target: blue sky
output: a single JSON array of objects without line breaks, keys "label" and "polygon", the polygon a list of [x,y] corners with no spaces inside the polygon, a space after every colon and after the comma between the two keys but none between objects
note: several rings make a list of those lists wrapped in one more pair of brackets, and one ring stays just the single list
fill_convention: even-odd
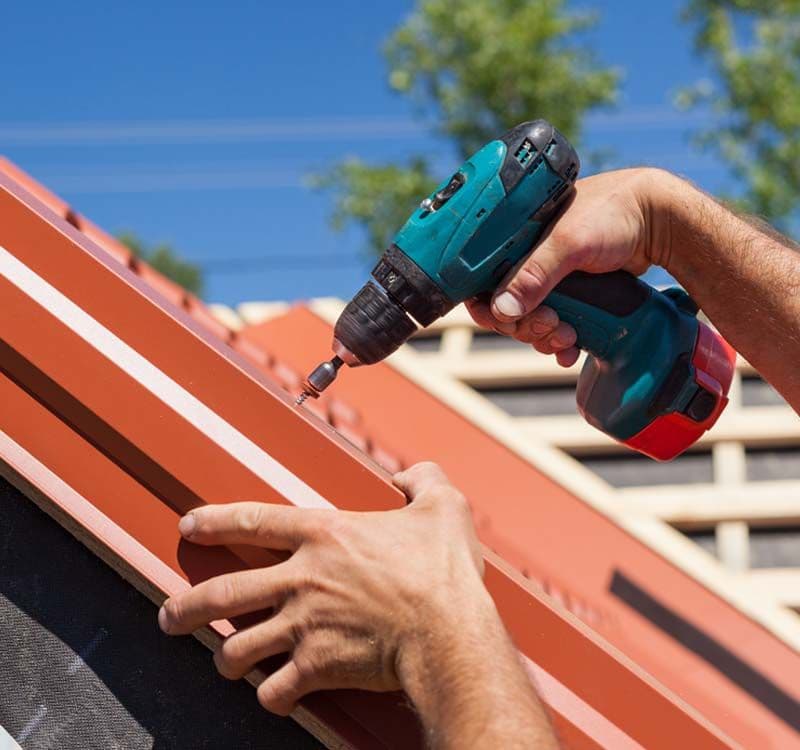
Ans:
[{"label": "blue sky", "polygon": [[[147,242],[169,241],[186,257],[205,267],[207,300],[231,304],[253,299],[294,299],[326,295],[348,296],[360,285],[369,269],[362,238],[354,231],[336,235],[328,226],[331,198],[308,188],[307,177],[350,155],[380,162],[422,152],[449,173],[457,164],[447,146],[431,135],[407,101],[388,90],[381,43],[413,7],[408,0],[305,2],[160,2],[112,3],[89,0],[70,4],[45,0],[41,3],[6,3],[3,10],[4,38],[0,53],[4,82],[0,105],[0,151],[71,202],[76,209],[110,231],[134,230]],[[708,124],[701,116],[676,113],[671,103],[675,90],[709,74],[692,52],[690,29],[680,22],[681,0],[586,2],[574,6],[598,10],[602,19],[590,38],[602,61],[626,72],[617,108],[587,118],[585,145],[616,150],[618,164],[655,164],[679,171],[713,192],[729,185],[727,171],[711,157],[695,152],[687,141],[691,131]]]}]

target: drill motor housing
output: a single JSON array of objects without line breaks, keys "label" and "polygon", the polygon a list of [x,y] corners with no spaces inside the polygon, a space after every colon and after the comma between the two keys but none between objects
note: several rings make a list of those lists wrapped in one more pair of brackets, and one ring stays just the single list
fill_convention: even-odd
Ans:
[{"label": "drill motor housing", "polygon": [[[415,209],[377,264],[370,279],[346,306],[335,326],[333,347],[337,356],[351,367],[383,360],[417,331],[417,324],[425,327],[466,299],[491,293],[513,268],[528,255],[572,197],[579,168],[579,157],[565,138],[545,120],[534,120],[517,126],[473,155]],[[716,332],[696,319],[697,308],[685,292],[677,288],[660,292],[625,271],[602,274],[572,273],[563,280],[544,301],[577,330],[577,345],[589,353],[578,382],[576,397],[579,410],[590,424],[629,446],[656,459],[667,460],[681,453],[715,422],[726,403],[736,354]]]}]

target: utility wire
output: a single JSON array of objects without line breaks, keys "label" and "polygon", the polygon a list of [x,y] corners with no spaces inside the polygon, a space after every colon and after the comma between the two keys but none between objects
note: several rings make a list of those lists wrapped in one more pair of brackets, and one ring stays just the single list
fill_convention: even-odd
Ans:
[{"label": "utility wire", "polygon": [[[0,126],[0,141],[6,146],[29,146],[165,144],[292,142],[314,138],[324,141],[373,140],[426,137],[431,131],[425,123],[407,116],[376,115],[344,116],[319,115],[294,118],[263,118],[184,120],[143,120],[108,122],[7,123]],[[680,130],[690,123],[711,123],[709,112],[697,111],[682,112],[666,106],[649,106],[588,114],[585,121],[586,130],[637,130],[642,128],[664,130]]]},{"label": "utility wire", "polygon": [[312,268],[323,268],[330,269],[345,266],[352,267],[368,265],[375,261],[367,257],[349,256],[339,256],[328,254],[304,255],[260,256],[249,258],[226,258],[222,257],[203,259],[195,259],[187,258],[188,261],[202,268],[204,272],[220,275],[240,273],[255,270],[302,270]]}]

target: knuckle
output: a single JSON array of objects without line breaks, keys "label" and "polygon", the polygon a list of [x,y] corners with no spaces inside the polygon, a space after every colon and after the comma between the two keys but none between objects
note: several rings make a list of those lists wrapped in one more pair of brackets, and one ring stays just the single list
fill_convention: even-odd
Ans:
[{"label": "knuckle", "polygon": [[277,715],[286,716],[291,712],[291,707],[277,688],[268,680],[260,685],[257,691],[257,698],[261,706],[266,710]]},{"label": "knuckle", "polygon": [[329,530],[337,525],[340,517],[344,515],[342,511],[327,509],[320,509],[316,510],[304,510],[305,521],[303,532],[304,537],[312,541],[317,541],[324,540]]},{"label": "knuckle", "polygon": [[237,524],[241,531],[248,535],[257,536],[263,528],[264,520],[264,509],[262,505],[255,503],[249,503],[238,510]]},{"label": "knuckle", "polygon": [[408,473],[416,476],[428,474],[441,471],[439,466],[435,462],[429,461],[423,461],[417,463],[408,469]]},{"label": "knuckle", "polygon": [[448,480],[446,475],[440,465],[431,461],[426,461],[417,465],[420,467],[419,471],[420,477],[427,479],[433,486],[448,486]]},{"label": "knuckle", "polygon": [[180,600],[180,597],[170,597],[163,605],[170,623],[177,624],[181,623],[183,619],[183,606]]},{"label": "knuckle", "polygon": [[318,575],[312,564],[305,564],[296,568],[293,572],[287,593],[287,600],[294,603],[297,609],[297,602],[302,601],[305,596],[318,590],[321,588]]},{"label": "knuckle", "polygon": [[240,587],[235,576],[222,576],[209,582],[206,598],[209,605],[213,610],[218,611],[224,609],[237,600],[240,593]]},{"label": "knuckle", "polygon": [[439,508],[446,509],[450,503],[451,497],[452,489],[444,485],[436,485],[427,489],[424,494],[427,501],[432,505]]},{"label": "knuckle", "polygon": [[531,315],[529,321],[531,326],[536,326],[540,328],[545,328],[552,329],[558,326],[560,322],[559,314],[551,307],[546,305],[540,305]]},{"label": "knuckle", "polygon": [[310,682],[323,671],[331,661],[332,654],[329,645],[324,637],[319,636],[307,638],[295,651],[292,657],[297,667],[298,681],[301,686]]},{"label": "knuckle", "polygon": [[344,513],[337,511],[323,511],[324,515],[320,515],[314,524],[313,531],[314,538],[318,541],[330,544],[342,544],[347,537],[350,527],[350,521]]},{"label": "knuckle", "polygon": [[230,667],[239,663],[244,655],[248,651],[247,644],[247,636],[242,633],[235,633],[224,640],[218,652],[220,664]]},{"label": "knuckle", "polygon": [[560,342],[559,348],[562,350],[567,350],[576,344],[577,334],[575,330],[572,326],[565,325],[557,329],[556,334]]},{"label": "knuckle", "polygon": [[458,490],[450,486],[440,486],[430,490],[430,499],[432,503],[447,515],[459,518],[463,516],[471,516],[469,504],[465,495]]},{"label": "knuckle", "polygon": [[515,337],[520,342],[528,344],[535,344],[535,342],[550,334],[553,329],[548,327],[546,330],[541,330],[541,326],[534,327],[530,324],[523,327]]},{"label": "knuckle", "polygon": [[562,251],[566,260],[571,267],[576,268],[587,262],[593,252],[594,236],[593,232],[587,227],[574,225],[553,231],[553,240]]},{"label": "knuckle", "polygon": [[460,515],[466,514],[470,515],[470,507],[466,496],[458,490],[454,488],[448,488],[447,496],[446,497],[447,507],[452,511]]},{"label": "knuckle", "polygon": [[238,679],[242,676],[242,671],[240,667],[241,659],[239,644],[235,635],[225,640],[220,648],[215,654],[213,659],[217,670],[224,678],[233,680]]},{"label": "knuckle", "polygon": [[309,631],[305,624],[302,620],[296,620],[291,622],[290,626],[288,628],[288,637],[291,643],[296,647],[303,642]]},{"label": "knuckle", "polygon": [[524,293],[530,290],[538,289],[546,283],[547,279],[547,273],[538,261],[532,256],[520,269],[509,286],[510,290]]}]

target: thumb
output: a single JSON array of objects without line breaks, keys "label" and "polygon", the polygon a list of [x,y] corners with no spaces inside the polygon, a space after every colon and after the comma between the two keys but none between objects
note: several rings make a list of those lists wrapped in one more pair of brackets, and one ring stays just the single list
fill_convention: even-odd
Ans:
[{"label": "thumb", "polygon": [[511,321],[519,318],[538,307],[553,288],[559,282],[573,269],[571,255],[563,246],[556,243],[551,234],[519,265],[510,272],[494,293],[491,309],[494,316],[501,322]]}]

